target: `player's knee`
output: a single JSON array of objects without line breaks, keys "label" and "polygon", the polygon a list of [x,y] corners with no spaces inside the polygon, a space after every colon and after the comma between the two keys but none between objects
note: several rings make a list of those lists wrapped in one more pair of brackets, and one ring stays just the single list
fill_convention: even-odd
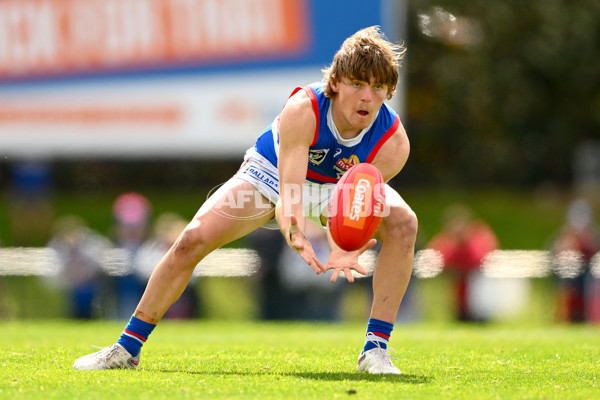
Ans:
[{"label": "player's knee", "polygon": [[383,220],[385,228],[382,233],[382,241],[392,241],[395,243],[409,246],[413,246],[416,240],[418,225],[418,220],[416,214],[408,207],[391,207],[389,215]]},{"label": "player's knee", "polygon": [[181,233],[173,246],[172,251],[176,256],[190,257],[197,258],[202,256],[202,253],[207,246],[206,246],[209,241],[203,229],[201,229],[200,224],[192,222]]}]

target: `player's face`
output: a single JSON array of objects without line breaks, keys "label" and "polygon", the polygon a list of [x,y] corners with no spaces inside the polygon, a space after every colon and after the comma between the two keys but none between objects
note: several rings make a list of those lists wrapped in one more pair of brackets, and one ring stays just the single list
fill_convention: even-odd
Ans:
[{"label": "player's face", "polygon": [[332,101],[332,113],[334,121],[339,132],[342,137],[349,138],[358,135],[362,129],[367,128],[375,118],[379,110],[387,96],[388,90],[387,85],[376,81],[374,77],[371,76],[370,82],[343,78],[338,82],[332,82],[331,87],[337,94]]}]

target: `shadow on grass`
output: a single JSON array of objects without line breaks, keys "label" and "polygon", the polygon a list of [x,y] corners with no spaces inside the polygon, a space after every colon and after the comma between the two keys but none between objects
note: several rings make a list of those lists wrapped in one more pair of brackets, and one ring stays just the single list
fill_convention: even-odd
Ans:
[{"label": "shadow on grass", "polygon": [[273,371],[258,372],[246,371],[242,372],[230,371],[196,371],[169,369],[162,369],[158,368],[153,371],[165,373],[184,373],[198,375],[231,376],[286,376],[319,381],[332,381],[377,382],[384,381],[411,384],[419,384],[431,382],[431,378],[423,375],[412,375],[408,374],[396,375],[375,375],[357,372],[288,372],[280,373]]},{"label": "shadow on grass", "polygon": [[411,375],[407,374],[397,375],[375,375],[357,372],[353,373],[346,373],[322,372],[316,373],[299,372],[295,373],[287,373],[282,375],[291,376],[321,381],[381,381],[383,380],[393,382],[416,384],[426,383],[430,382],[430,378],[422,375]]}]

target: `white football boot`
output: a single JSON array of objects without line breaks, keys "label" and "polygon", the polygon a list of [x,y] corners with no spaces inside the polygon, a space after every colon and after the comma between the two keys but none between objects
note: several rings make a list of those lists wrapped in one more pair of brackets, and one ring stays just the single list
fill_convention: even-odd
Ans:
[{"label": "white football boot", "polygon": [[99,351],[82,357],[76,360],[73,366],[75,369],[82,370],[100,370],[124,368],[127,369],[133,369],[137,367],[139,363],[140,355],[133,357],[124,347],[117,343],[114,344]]},{"label": "white football boot", "polygon": [[[372,374],[392,374],[399,375],[403,373],[398,368],[393,365],[388,349],[384,349],[380,347],[379,342],[375,340],[370,341],[378,346],[365,352],[361,352],[358,359],[357,368],[358,372],[366,372]],[[389,349],[393,353],[393,349]],[[369,339],[369,334],[366,335]]]}]

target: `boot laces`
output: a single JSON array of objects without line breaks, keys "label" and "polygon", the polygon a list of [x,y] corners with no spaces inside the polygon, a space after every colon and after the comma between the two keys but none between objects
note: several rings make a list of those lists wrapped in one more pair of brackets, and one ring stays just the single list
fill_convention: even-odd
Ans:
[{"label": "boot laces", "polygon": [[384,363],[393,367],[394,366],[391,360],[400,360],[397,358],[391,357],[395,354],[395,350],[392,348],[385,348],[381,347],[381,338],[372,332],[367,332],[366,339],[368,341],[375,345],[378,350],[376,353],[379,357]]}]

